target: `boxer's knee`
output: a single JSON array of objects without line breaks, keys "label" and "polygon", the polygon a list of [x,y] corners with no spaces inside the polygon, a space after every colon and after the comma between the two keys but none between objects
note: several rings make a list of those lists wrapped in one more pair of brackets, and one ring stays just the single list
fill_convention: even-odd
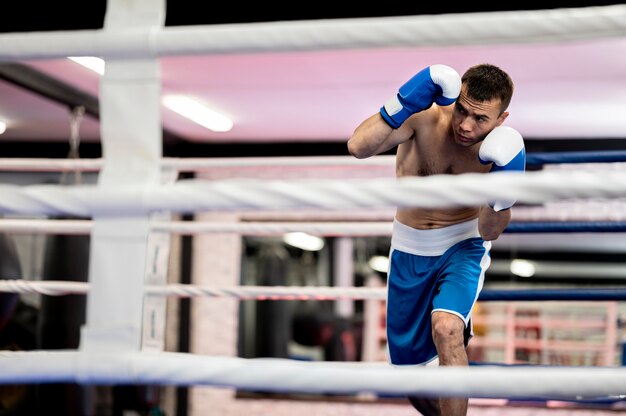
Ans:
[{"label": "boxer's knee", "polygon": [[456,315],[445,312],[434,312],[432,318],[432,333],[433,339],[438,350],[439,351],[445,347],[450,348],[459,347],[463,347],[464,343],[464,335],[465,325],[462,319]]}]

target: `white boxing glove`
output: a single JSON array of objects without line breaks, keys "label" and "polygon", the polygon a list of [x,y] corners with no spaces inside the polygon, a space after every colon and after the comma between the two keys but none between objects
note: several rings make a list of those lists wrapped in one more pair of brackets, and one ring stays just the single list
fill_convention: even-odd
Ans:
[{"label": "white boxing glove", "polygon": [[[510,127],[504,126],[499,126],[492,130],[484,139],[479,150],[479,161],[483,164],[493,163],[490,172],[505,171],[525,171],[526,159],[524,142],[520,133],[516,130]],[[516,200],[499,200],[490,202],[490,206],[496,211],[506,210],[510,208],[515,204]]]}]

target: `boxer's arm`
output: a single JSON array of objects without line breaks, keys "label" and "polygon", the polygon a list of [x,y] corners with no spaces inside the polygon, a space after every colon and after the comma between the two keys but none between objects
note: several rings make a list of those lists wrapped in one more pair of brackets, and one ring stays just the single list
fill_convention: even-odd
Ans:
[{"label": "boxer's arm", "polygon": [[486,205],[480,208],[478,229],[481,236],[485,241],[491,241],[495,240],[499,237],[509,224],[511,219],[511,211],[510,209],[498,211],[494,211],[492,207]]},{"label": "boxer's arm", "polygon": [[380,113],[376,113],[365,120],[357,127],[347,143],[349,153],[359,159],[365,158],[385,152],[400,144],[409,140],[413,136],[414,132],[412,128],[405,124],[396,129],[392,129],[383,119]]},{"label": "boxer's arm", "polygon": [[403,124],[410,116],[428,109],[435,103],[444,106],[454,103],[460,94],[461,84],[461,78],[457,72],[450,67],[438,64],[424,68],[399,88],[398,92],[383,105],[378,113],[370,117],[360,124],[348,141],[348,151],[357,158],[366,158],[386,151],[413,138],[414,129]]}]

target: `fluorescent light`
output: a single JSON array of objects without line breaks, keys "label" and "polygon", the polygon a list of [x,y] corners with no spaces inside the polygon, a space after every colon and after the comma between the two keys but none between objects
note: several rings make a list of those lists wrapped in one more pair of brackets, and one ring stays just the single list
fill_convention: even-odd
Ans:
[{"label": "fluorescent light", "polygon": [[368,262],[368,265],[374,270],[379,272],[384,273],[388,272],[389,260],[390,259],[386,256],[372,256]]},{"label": "fluorescent light", "polygon": [[3,134],[5,131],[6,133],[7,125],[5,121],[0,121],[0,134]]},{"label": "fluorescent light", "polygon": [[96,57],[67,57],[71,60],[99,74],[99,75],[103,75],[105,71],[105,62],[103,59]]},{"label": "fluorescent light", "polygon": [[300,232],[292,232],[284,235],[283,240],[286,243],[292,246],[308,251],[317,251],[321,250],[324,246],[324,241],[322,238],[311,235],[306,233]]},{"label": "fluorescent light", "polygon": [[184,117],[185,117],[206,128],[216,132],[226,132],[231,130],[234,122],[227,117],[207,107],[198,101],[186,96],[180,95],[169,95],[163,97],[163,103],[166,107]]},{"label": "fluorescent light", "polygon": [[534,264],[530,261],[518,259],[511,260],[510,269],[511,273],[521,277],[532,277],[535,273],[536,269]]}]

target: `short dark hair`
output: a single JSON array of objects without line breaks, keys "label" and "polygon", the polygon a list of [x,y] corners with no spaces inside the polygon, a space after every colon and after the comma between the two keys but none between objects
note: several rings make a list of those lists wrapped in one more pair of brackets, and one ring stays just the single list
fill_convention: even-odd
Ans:
[{"label": "short dark hair", "polygon": [[468,98],[481,102],[489,101],[495,99],[499,99],[502,105],[501,110],[503,112],[508,108],[514,91],[514,84],[510,76],[500,68],[494,65],[483,63],[471,67],[462,75],[462,82],[466,87],[466,93]]}]

